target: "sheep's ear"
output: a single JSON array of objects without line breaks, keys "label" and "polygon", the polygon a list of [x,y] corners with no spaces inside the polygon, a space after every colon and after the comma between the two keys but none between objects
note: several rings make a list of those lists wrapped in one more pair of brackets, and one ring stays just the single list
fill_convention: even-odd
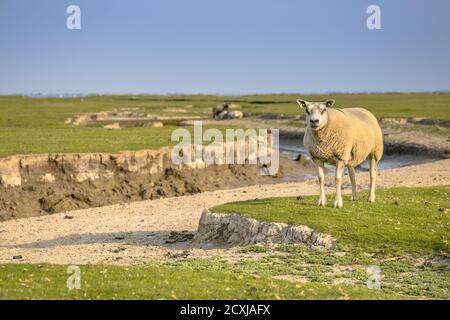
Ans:
[{"label": "sheep's ear", "polygon": [[298,99],[296,100],[299,105],[304,109],[306,109],[307,103],[305,100]]},{"label": "sheep's ear", "polygon": [[335,103],[335,100],[331,99],[326,101],[325,100],[326,107],[329,108],[333,107]]}]

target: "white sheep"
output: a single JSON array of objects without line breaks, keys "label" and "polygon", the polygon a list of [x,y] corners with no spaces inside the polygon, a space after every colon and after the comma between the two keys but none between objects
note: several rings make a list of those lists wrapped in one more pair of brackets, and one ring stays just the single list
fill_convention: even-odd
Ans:
[{"label": "white sheep", "polygon": [[242,119],[243,117],[243,113],[240,111],[234,111],[224,110],[214,116],[214,119],[218,120],[237,119]]},{"label": "white sheep", "polygon": [[236,110],[232,111],[229,111],[228,116],[229,119],[242,119],[243,117],[243,112]]},{"label": "white sheep", "polygon": [[355,167],[368,158],[370,162],[370,190],[368,201],[375,202],[375,186],[377,171],[377,166],[383,154],[383,138],[381,129],[376,118],[368,111],[362,108],[354,108],[338,109],[332,108],[335,102],[334,100],[328,100],[324,102],[310,102],[298,99],[297,103],[305,110],[307,127],[304,137],[304,146],[317,166],[320,185],[320,191],[319,206],[326,206],[326,197],[324,189],[324,163],[336,165],[336,196],[334,204],[334,208],[341,208],[343,204],[341,193],[342,176],[345,167],[347,166],[352,186],[352,200],[356,200],[357,196],[356,190]]}]

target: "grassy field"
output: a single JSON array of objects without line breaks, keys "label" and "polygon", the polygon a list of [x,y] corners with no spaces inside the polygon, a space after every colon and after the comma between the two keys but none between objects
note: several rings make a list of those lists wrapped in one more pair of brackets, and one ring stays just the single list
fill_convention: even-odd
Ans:
[{"label": "grassy field", "polygon": [[[135,97],[129,96],[96,96],[80,98],[42,98],[38,99],[16,96],[0,96],[0,156],[18,154],[72,152],[115,152],[123,150],[152,149],[170,144],[170,135],[174,127],[156,128],[130,128],[118,130],[110,130],[97,126],[76,126],[64,124],[64,120],[77,114],[126,108],[138,108],[139,112],[163,115],[188,115],[209,116],[209,110],[215,105],[226,102],[236,102],[242,104],[244,112],[251,112],[256,114],[269,113],[280,113],[294,115],[302,113],[294,100],[300,97],[296,95],[265,95],[230,97],[200,95],[194,96],[157,96],[144,95]],[[422,93],[400,94],[342,94],[330,95],[337,100],[337,106],[349,107],[356,106],[363,106],[374,112],[379,117],[426,117],[445,120],[450,120],[450,94],[430,94]],[[182,108],[188,105],[193,105],[184,113],[169,113],[166,108]],[[331,96],[302,96],[304,98],[312,100],[322,100]]]},{"label": "grassy field", "polygon": [[350,201],[349,196],[344,196],[344,208],[337,210],[333,209],[331,198],[327,207],[321,208],[317,207],[317,197],[306,197],[300,201],[295,198],[280,198],[266,199],[226,204],[213,208],[214,212],[231,213],[241,213],[258,220],[276,222],[283,222],[291,224],[307,225],[319,231],[333,235],[339,239],[339,244],[346,248],[356,249],[385,256],[412,255],[416,256],[435,255],[450,258],[450,217],[449,212],[441,212],[439,208],[450,208],[450,185],[445,187],[377,189],[377,202],[369,204],[365,201],[367,194],[363,192],[358,201]]},{"label": "grassy field", "polygon": [[314,101],[321,101],[332,98],[336,100],[336,107],[363,107],[374,113],[378,118],[389,117],[425,117],[435,119],[446,120],[450,120],[450,94],[408,93],[383,93],[381,94],[341,94],[319,95],[305,96],[291,95],[247,96],[240,99],[246,111],[258,113],[281,113],[295,115],[299,114],[299,108],[295,101],[296,99],[301,98]]},{"label": "grassy field", "polygon": [[[448,299],[450,298],[450,270],[449,266],[450,250],[449,244],[450,232],[450,186],[443,187],[387,189],[378,191],[377,203],[369,205],[363,200],[352,202],[347,198],[343,209],[335,210],[330,207],[320,208],[316,206],[316,197],[306,197],[300,201],[295,198],[279,198],[226,204],[213,208],[214,212],[231,213],[241,213],[258,220],[307,225],[320,231],[334,235],[338,240],[334,252],[319,250],[312,251],[300,246],[281,246],[275,250],[283,252],[274,253],[272,249],[260,245],[246,249],[253,253],[269,251],[270,255],[255,263],[249,262],[251,270],[264,274],[279,275],[287,274],[323,283],[333,283],[338,279],[347,283],[362,283],[366,277],[365,268],[369,265],[379,265],[383,274],[382,288],[384,292]],[[244,263],[241,267],[245,270],[248,266]]]},{"label": "grassy field", "polygon": [[[170,136],[175,127],[171,126],[160,128],[129,128],[118,130],[111,130],[98,126],[87,125],[77,126],[63,124],[64,120],[80,113],[93,112],[129,106],[129,101],[134,105],[128,98],[120,97],[91,97],[82,99],[33,99],[22,97],[0,97],[0,156],[19,154],[29,154],[67,152],[115,152],[127,150],[156,149],[165,146],[171,145]],[[162,109],[167,105],[163,103],[161,108],[155,108],[158,114],[163,114]],[[146,111],[153,112],[151,105]]]},{"label": "grassy field", "polygon": [[218,270],[198,272],[186,266],[138,266],[128,267],[97,265],[80,266],[81,288],[69,290],[66,285],[67,277],[67,266],[55,265],[10,265],[0,265],[0,299],[401,299],[406,297],[394,294],[387,294],[361,287],[341,285],[329,285],[317,283],[297,283],[265,277],[254,277],[249,275],[235,274],[229,271]]}]

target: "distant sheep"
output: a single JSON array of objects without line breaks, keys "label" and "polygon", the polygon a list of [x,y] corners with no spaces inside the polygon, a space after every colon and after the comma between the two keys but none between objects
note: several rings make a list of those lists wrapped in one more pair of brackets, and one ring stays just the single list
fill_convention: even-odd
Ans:
[{"label": "distant sheep", "polygon": [[[229,108],[229,106],[227,105],[218,105],[212,108],[212,114],[214,119],[218,119],[223,112],[227,113]],[[223,118],[223,115],[222,116]]]},{"label": "distant sheep", "polygon": [[242,112],[237,110],[232,110],[231,112],[229,105],[219,105],[215,107],[212,109],[213,118],[217,120],[236,119],[241,119],[243,118],[243,114]]},{"label": "distant sheep", "polygon": [[243,117],[243,113],[240,111],[229,111],[228,114],[228,119],[242,119]]},{"label": "distant sheep", "polygon": [[324,189],[324,163],[336,165],[336,196],[334,204],[334,208],[341,208],[343,204],[341,193],[342,176],[345,167],[348,167],[349,174],[352,186],[352,200],[356,200],[357,196],[356,190],[355,167],[368,158],[370,162],[370,190],[368,201],[375,202],[375,187],[377,172],[377,166],[383,154],[383,138],[381,129],[376,118],[368,111],[362,108],[333,109],[334,99],[323,102],[310,102],[298,99],[297,103],[305,110],[307,127],[304,137],[304,146],[317,166],[320,185],[320,191],[319,206],[326,206],[326,197]]},{"label": "distant sheep", "polygon": [[225,110],[217,114],[214,118],[217,120],[224,120],[228,119],[229,115],[229,111],[227,110]]}]

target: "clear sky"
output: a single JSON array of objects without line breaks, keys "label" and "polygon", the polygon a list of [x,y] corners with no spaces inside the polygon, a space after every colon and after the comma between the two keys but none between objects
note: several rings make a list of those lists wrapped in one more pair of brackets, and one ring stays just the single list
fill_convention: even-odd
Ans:
[{"label": "clear sky", "polygon": [[[421,91],[450,90],[450,0],[317,0],[313,1],[287,0],[41,0],[0,0],[0,94],[19,93],[214,93],[230,94],[298,92],[302,93],[380,91]],[[66,25],[66,9],[71,3],[81,7],[81,30],[67,30]],[[381,30],[368,30],[366,26],[367,6],[377,4],[381,9]]]}]

